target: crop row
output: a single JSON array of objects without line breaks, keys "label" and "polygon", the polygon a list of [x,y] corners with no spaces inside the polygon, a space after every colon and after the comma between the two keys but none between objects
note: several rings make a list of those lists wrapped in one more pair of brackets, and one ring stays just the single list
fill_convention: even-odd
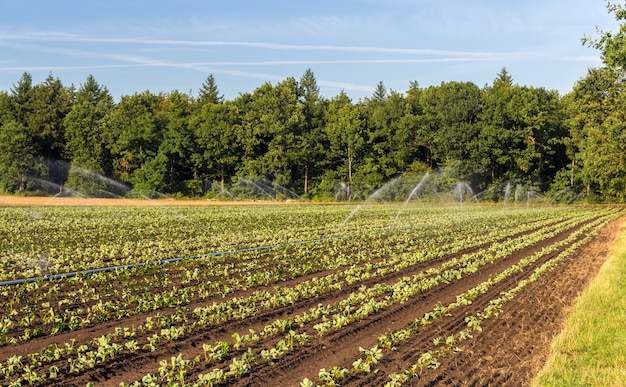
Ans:
[{"label": "crop row", "polygon": [[[379,215],[361,220],[353,219],[346,225],[341,225],[340,217],[345,215],[345,207],[340,206],[324,212],[311,210],[305,207],[293,209],[293,213],[266,214],[264,208],[258,208],[246,215],[237,212],[229,217],[215,210],[208,209],[184,216],[175,216],[167,212],[159,213],[149,209],[134,209],[147,214],[139,219],[125,216],[127,210],[121,209],[120,220],[114,217],[115,211],[102,217],[80,222],[71,219],[72,212],[55,221],[40,219],[26,219],[18,223],[0,223],[0,234],[3,238],[0,244],[0,280],[36,277],[103,267],[155,261],[177,257],[200,256],[217,252],[322,239],[336,236],[338,230],[343,235],[360,235],[391,228],[394,211],[388,211],[385,219]],[[471,223],[483,215],[477,211],[467,211],[462,218],[453,213],[441,211],[405,211],[396,228],[463,222]],[[493,213],[490,217],[505,219],[507,214]],[[0,208],[4,213],[9,210]],[[50,216],[58,214],[53,211]],[[262,220],[257,218],[266,215]]]},{"label": "crop row", "polygon": [[0,208],[0,215],[14,220],[0,223],[0,234],[4,237],[0,246],[0,280],[18,278],[20,274],[33,277],[72,271],[150,261],[177,256],[190,256],[262,246],[303,241],[300,235],[306,235],[308,239],[319,239],[334,236],[339,229],[344,234],[359,234],[391,227],[392,213],[387,214],[388,219],[383,223],[373,211],[355,227],[353,221],[343,226],[341,219],[345,218],[350,207],[334,206],[327,211],[305,206],[293,207],[286,209],[255,207],[243,209],[233,208],[225,211],[220,208],[176,208],[175,212],[167,207],[149,208],[60,209],[56,208],[41,208],[36,215],[30,210],[22,208]]},{"label": "crop row", "polygon": [[[226,296],[232,293],[328,270],[345,267],[330,277],[329,281],[353,283],[363,276],[386,268],[387,272],[401,269],[411,262],[416,263],[474,246],[478,243],[486,243],[553,222],[552,218],[527,223],[525,227],[514,226],[515,221],[502,222],[502,228],[493,228],[488,234],[482,235],[487,229],[474,226],[474,230],[451,227],[447,233],[426,236],[426,230],[415,229],[400,236],[380,233],[366,236],[326,241],[321,245],[302,245],[267,251],[236,254],[221,263],[213,260],[187,262],[164,267],[160,271],[144,268],[107,274],[101,273],[57,281],[36,282],[3,289],[7,307],[6,314],[2,316],[0,333],[8,344],[12,344],[45,334],[54,334],[67,330],[75,330],[92,324],[168,307],[184,306],[194,301]],[[258,263],[269,263],[273,267],[263,271]],[[460,233],[465,238],[454,240],[454,233]],[[396,250],[412,258],[395,255]]]},{"label": "crop row", "polygon": [[[453,333],[446,337],[438,337],[432,342],[437,349],[417,352],[415,356],[417,361],[409,367],[399,373],[389,374],[391,380],[385,386],[392,387],[403,385],[418,375],[423,368],[437,368],[440,364],[438,359],[460,351],[459,344],[464,341],[473,338],[472,331],[482,332],[481,323],[487,319],[496,317],[501,313],[505,305],[529,285],[537,281],[545,274],[556,267],[558,263],[572,254],[581,246],[590,240],[598,232],[599,227],[593,230],[582,239],[574,243],[555,257],[534,270],[528,277],[518,282],[515,287],[503,292],[496,298],[490,300],[489,305],[474,315],[465,317],[466,328]],[[600,227],[607,223],[605,221]]]},{"label": "crop row", "polygon": [[[349,285],[362,280],[384,276],[393,271],[401,270],[422,260],[428,260],[428,256],[417,254],[410,254],[405,252],[401,255],[397,255],[379,262],[361,266],[351,266],[345,270],[330,274],[320,278],[314,278],[299,284],[293,288],[287,287],[276,287],[272,293],[266,290],[254,292],[252,296],[243,299],[235,298],[215,304],[209,307],[195,309],[194,313],[200,320],[210,318],[215,322],[219,320],[227,321],[233,318],[239,318],[244,317],[235,312],[251,303],[258,303],[264,309],[270,309],[277,306],[291,304],[301,299],[321,294],[329,290],[340,288],[345,284]],[[28,313],[22,315],[19,326],[23,327],[28,323],[38,323],[34,326],[42,326],[51,325],[54,321],[58,321],[58,325],[53,325],[52,329],[56,329],[63,324],[69,325],[73,321],[78,321],[77,314],[65,315],[57,315],[51,307],[37,319],[33,318],[34,313],[31,308]],[[97,304],[96,312],[120,315],[120,311],[115,309],[115,305],[111,304],[104,306]],[[5,328],[14,325],[5,317]],[[445,248],[440,252],[444,254],[449,251]],[[185,297],[177,297],[178,301],[185,300]],[[500,249],[500,245],[496,245],[492,248]],[[157,295],[151,295],[150,299],[154,299]],[[80,323],[76,323],[77,328],[82,325]],[[453,245],[450,251],[454,251]]]},{"label": "crop row", "polygon": [[[439,275],[431,276],[421,273],[411,278],[403,278],[392,285],[377,284],[371,288],[361,288],[357,293],[352,293],[345,299],[334,304],[313,308],[301,315],[292,316],[288,323],[277,320],[264,328],[263,333],[273,330],[275,326],[288,326],[290,330],[288,336],[298,335],[295,330],[300,329],[307,324],[323,320],[313,325],[319,336],[324,336],[332,330],[338,330],[348,325],[359,321],[392,305],[404,302],[418,294],[427,291],[435,286],[462,279],[466,275],[477,272],[482,266],[508,255],[515,250],[533,244],[563,230],[555,230],[554,233],[546,233],[532,236],[523,241],[514,240],[506,246],[494,246],[492,251],[486,251],[478,257],[473,253],[463,257],[464,264],[455,269],[445,269],[455,264],[443,265],[435,270],[429,270],[429,275],[439,271]],[[194,385],[207,385],[226,382],[231,378],[242,376],[261,360],[271,364],[288,351],[284,346],[285,338],[281,338],[270,350],[254,351],[251,346],[239,357],[233,356],[227,370],[215,368],[208,374],[200,374]],[[582,228],[571,236],[517,265],[512,266],[492,282],[495,283],[527,266],[552,250],[568,244],[593,227],[598,227],[602,223],[597,221]],[[149,374],[133,385],[151,385],[150,381],[173,382],[172,373],[165,373],[160,369],[158,376]],[[451,311],[452,307],[435,309],[421,321],[431,322]],[[241,345],[225,342],[221,342],[213,345],[224,350],[220,354],[220,360],[227,354],[229,348],[240,348]],[[467,292],[474,298],[486,291],[491,283],[487,282]],[[300,332],[297,348],[305,344],[312,336],[304,332]],[[251,345],[264,336],[251,333],[244,342]],[[464,305],[472,300],[466,295],[461,295],[454,307]],[[321,380],[333,379],[327,374],[334,371],[320,370]],[[379,348],[372,348],[366,352],[366,357],[379,352]],[[190,362],[185,365],[186,373],[194,368],[195,362]],[[176,377],[180,381],[184,375],[177,372]],[[248,362],[243,368],[236,365],[242,362]],[[176,359],[184,359],[183,354],[179,354]],[[205,360],[204,368],[211,363]]]},{"label": "crop row", "polygon": [[[463,247],[442,247],[440,252],[420,254],[413,252],[404,254],[397,252],[381,260],[363,265],[350,266],[346,269],[320,278],[313,278],[294,287],[276,288],[273,293],[266,290],[257,291],[246,299],[236,297],[202,308],[196,308],[191,316],[182,309],[170,316],[160,315],[155,319],[148,316],[145,323],[138,327],[118,329],[87,344],[77,345],[70,341],[61,346],[51,346],[38,353],[29,355],[30,365],[14,357],[8,359],[5,368],[8,376],[20,373],[20,380],[31,381],[35,378],[51,378],[60,372],[77,373],[114,359],[121,354],[155,350],[157,346],[164,345],[173,340],[179,340],[206,327],[256,315],[261,311],[295,303],[300,299],[313,297],[328,290],[378,277],[382,278],[394,270],[399,270],[449,253]],[[350,316],[364,316],[363,311],[368,310],[373,313],[395,302],[400,302],[439,283],[455,280],[487,263],[504,256],[515,250],[547,238],[563,230],[585,222],[595,215],[591,212],[582,212],[564,221],[544,226],[537,231],[495,244],[481,253],[471,253],[444,263],[409,279],[403,278],[397,281],[395,285],[376,284],[370,288],[366,286],[351,295],[344,301],[311,310],[308,314],[299,316],[298,322],[276,322],[267,326],[258,334],[237,335],[238,339],[228,345],[221,343],[206,344],[205,361],[221,348],[240,348],[245,344],[283,332],[289,332],[275,344],[273,352],[247,352],[230,358],[232,367],[223,372],[232,376],[244,369],[243,362],[258,358],[277,359],[285,350],[285,346],[294,348],[304,344],[313,335],[293,330],[320,319],[327,320],[316,323],[318,334],[325,334],[328,321],[334,321],[330,326],[338,329],[350,323]],[[186,372],[201,363],[195,358],[186,361],[181,355],[163,364],[159,373],[172,378],[181,376],[181,370]],[[67,367],[56,365],[61,359],[67,359]],[[419,290],[407,291],[416,284],[421,284]],[[135,337],[140,333],[142,338]]]}]

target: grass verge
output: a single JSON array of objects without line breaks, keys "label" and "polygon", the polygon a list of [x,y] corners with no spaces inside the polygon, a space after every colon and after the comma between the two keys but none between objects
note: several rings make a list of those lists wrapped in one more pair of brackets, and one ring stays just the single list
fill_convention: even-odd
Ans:
[{"label": "grass verge", "polygon": [[574,306],[563,330],[553,341],[549,358],[544,367],[533,381],[532,386],[626,386],[626,221],[620,227],[620,235],[611,251],[610,255],[589,287],[580,297]]}]

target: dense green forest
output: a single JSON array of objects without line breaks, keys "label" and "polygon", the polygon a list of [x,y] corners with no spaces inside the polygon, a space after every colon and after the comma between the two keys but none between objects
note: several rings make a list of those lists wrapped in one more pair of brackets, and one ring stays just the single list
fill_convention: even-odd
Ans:
[{"label": "dense green forest", "polygon": [[[541,193],[596,202],[626,201],[626,102],[623,36],[604,32],[598,39],[584,38],[585,43],[602,51],[605,67],[590,69],[565,96],[548,89],[518,85],[504,67],[491,84],[480,87],[470,82],[444,82],[437,86],[421,87],[416,80],[403,92],[387,89],[381,81],[371,96],[355,102],[344,92],[330,99],[321,97],[313,71],[309,69],[298,79],[291,77],[275,84],[264,83],[251,93],[243,93],[232,100],[222,98],[215,78],[210,74],[195,95],[174,91],[154,94],[149,91],[123,96],[118,101],[91,75],[78,87],[66,85],[52,75],[36,85],[29,73],[24,73],[8,91],[0,91],[0,192],[57,194],[64,187],[93,197],[115,192],[116,186],[133,187],[132,193],[156,192],[194,197],[219,195],[242,181],[265,181],[308,198],[336,198],[337,186],[347,187],[347,199],[362,198],[397,176],[444,172],[450,183],[465,181],[475,192],[509,184],[523,185]],[[612,6],[617,19],[624,20],[624,12],[620,6]]]}]

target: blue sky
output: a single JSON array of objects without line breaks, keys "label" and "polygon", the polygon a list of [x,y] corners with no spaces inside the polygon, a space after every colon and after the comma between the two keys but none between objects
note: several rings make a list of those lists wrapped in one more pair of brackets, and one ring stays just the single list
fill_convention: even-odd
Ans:
[{"label": "blue sky", "polygon": [[0,90],[9,91],[25,71],[31,73],[35,83],[41,82],[51,73],[65,84],[79,86],[90,74],[116,98],[142,91],[169,92],[175,89],[195,95],[209,74],[213,74],[220,91],[228,100],[253,90],[267,82],[275,84],[289,77],[300,78],[308,67],[313,71],[324,96],[331,98],[343,90],[355,101],[370,96],[380,81],[389,89],[405,92],[413,80],[423,87],[450,81],[471,81],[481,87],[490,84],[504,66],[517,84],[555,89],[565,95],[590,67],[602,67],[599,51],[581,45],[580,40],[584,34],[596,36],[596,26],[606,30],[617,30],[617,24],[602,0],[350,0],[281,1],[117,0],[0,0]]}]

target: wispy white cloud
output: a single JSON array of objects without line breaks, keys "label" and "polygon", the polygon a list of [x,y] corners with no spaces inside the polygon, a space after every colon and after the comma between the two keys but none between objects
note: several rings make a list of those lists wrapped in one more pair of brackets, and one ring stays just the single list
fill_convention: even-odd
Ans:
[{"label": "wispy white cloud", "polygon": [[64,66],[34,66],[28,65],[24,66],[8,65],[0,65],[0,72],[37,72],[42,71],[47,72],[77,70],[84,70],[107,69],[125,68],[138,67],[146,67],[143,65],[124,64],[118,65],[86,65]]},{"label": "wispy white cloud", "polygon": [[[285,75],[279,75],[260,72],[254,72],[226,69],[218,66],[220,64],[204,63],[177,63],[159,62],[161,63],[123,64],[93,65],[52,66],[28,66],[0,65],[0,72],[50,72],[69,71],[109,69],[137,68],[148,67],[163,67],[187,69],[192,70],[219,75],[224,75],[264,80],[265,81],[280,81],[285,79]],[[371,93],[374,88],[370,86],[346,82],[339,82],[323,80],[318,80],[318,85],[329,89]],[[210,67],[215,64],[219,67]]]},{"label": "wispy white cloud", "polygon": [[[96,65],[44,66],[27,66],[19,68],[25,71],[38,71],[45,68],[49,71],[77,69],[97,69],[131,67],[164,67],[190,69],[207,72],[211,71],[224,74],[257,78],[277,79],[279,78],[266,73],[254,73],[225,69],[221,67],[228,66],[281,66],[304,65],[399,64],[437,63],[479,61],[486,60],[490,57],[478,56],[460,56],[425,58],[389,58],[367,59],[287,60],[253,61],[214,61],[192,62],[174,62],[142,56],[95,50],[90,50],[17,43],[0,39],[0,45],[26,51],[30,51],[42,54],[51,54],[79,58],[100,59],[122,63],[116,63]],[[52,36],[46,34],[47,38],[54,40],[60,39],[84,42],[84,38],[78,38],[66,35],[52,34]],[[382,53],[386,50],[379,48],[369,48],[359,47],[358,51]],[[254,47],[274,47],[274,44],[266,43],[254,43]],[[0,70],[11,71],[18,70],[18,66],[0,67]],[[211,44],[229,44],[229,42],[204,42]],[[430,50],[419,50],[423,53],[430,53]],[[324,47],[330,49],[339,49],[339,47]],[[110,41],[107,39],[97,39],[97,41]],[[152,40],[148,41],[154,44],[159,44]],[[285,45],[277,45],[281,48]]]},{"label": "wispy white cloud", "polygon": [[[560,55],[553,51],[545,51],[531,52],[527,50],[515,51],[490,51],[448,50],[424,48],[396,47],[325,45],[289,44],[255,41],[186,40],[106,37],[89,36],[55,32],[30,32],[19,34],[0,34],[0,46],[8,46],[21,49],[59,54],[77,57],[103,58],[151,65],[153,61],[158,62],[158,60],[145,57],[121,54],[104,54],[83,49],[73,49],[44,46],[33,46],[23,45],[24,41],[47,43],[54,42],[65,43],[114,45],[127,46],[152,46],[156,51],[160,48],[171,47],[187,48],[192,47],[234,47],[286,51],[321,52],[335,52],[359,54],[380,54],[410,56],[421,56],[418,58],[348,59],[303,61],[299,62],[295,61],[240,62],[226,61],[220,64],[227,65],[271,65],[308,63],[319,64],[398,63],[418,63],[453,62],[455,57],[460,61],[510,58],[517,56],[533,57],[537,56],[556,57]],[[594,60],[590,55],[580,57],[563,57],[563,60],[572,60],[583,61]],[[217,66],[221,63],[210,63]]]},{"label": "wispy white cloud", "polygon": [[351,83],[346,82],[342,82],[326,81],[322,80],[317,82],[318,86],[334,90],[340,90],[360,92],[366,93],[370,94],[374,92],[374,87],[366,85],[362,85]]},{"label": "wispy white cloud", "polygon": [[80,58],[104,59],[125,62],[138,63],[148,65],[159,65],[160,61],[153,59],[141,56],[118,53],[102,52],[95,50],[73,49],[71,48],[46,46],[40,45],[29,45],[13,43],[0,40],[0,46],[8,47],[19,50],[47,54],[51,54],[70,57]]},{"label": "wispy white cloud", "polygon": [[229,61],[207,62],[193,62],[181,65],[192,65],[225,66],[260,66],[303,65],[339,65],[344,64],[348,65],[353,64],[408,64],[431,63],[461,62],[480,61],[488,60],[487,58],[465,57],[450,57],[452,58],[402,59],[393,59],[389,58],[381,59],[368,59],[314,60],[291,60],[269,61]]},{"label": "wispy white cloud", "polygon": [[[125,88],[129,73],[135,74],[135,83],[158,87],[166,78],[168,87],[176,82],[194,85],[199,73],[223,74],[226,81],[239,85],[256,83],[243,78],[274,82],[310,66],[324,75],[317,81],[321,88],[373,93],[372,79],[400,83],[416,78],[427,84],[453,79],[490,80],[501,67],[541,68],[551,82],[564,77],[565,68],[585,69],[599,63],[599,56],[578,49],[581,32],[593,33],[595,23],[585,26],[589,19],[588,0],[507,2],[494,7],[493,0],[439,2],[432,0],[348,0],[331,4],[313,4],[309,7],[288,6],[265,13],[267,7],[256,2],[243,10],[226,2],[216,5],[196,7],[194,12],[165,7],[144,13],[135,13],[106,6],[100,14],[87,13],[85,18],[70,23],[59,18],[69,12],[34,23],[32,17],[9,22],[0,27],[0,47],[4,47],[0,60],[0,72],[41,71],[67,71],[63,76],[76,79],[98,69],[113,69],[100,72]],[[529,71],[533,77],[540,77],[537,71]],[[145,70],[113,71],[124,68]],[[605,12],[601,3],[597,8],[600,13]],[[213,12],[198,12],[211,8]]]},{"label": "wispy white cloud", "polygon": [[[558,53],[537,51],[501,52],[480,52],[401,48],[351,46],[303,45],[290,45],[267,42],[242,42],[175,40],[89,37],[58,33],[40,33],[21,35],[0,35],[0,46],[41,53],[124,62],[147,66],[156,66],[190,68],[194,66],[265,66],[288,65],[377,64],[404,64],[465,62],[491,60],[499,60],[510,58],[550,57],[569,61],[585,61],[598,62],[598,56],[566,56],[560,57]],[[289,60],[249,61],[220,61],[175,63],[143,56],[101,51],[96,49],[76,49],[46,45],[31,45],[16,41],[23,41],[93,43],[131,45],[195,47],[202,46],[231,46],[278,50],[325,51],[343,52],[412,56],[420,56],[411,58],[386,57],[382,58]]]},{"label": "wispy white cloud", "polygon": [[601,57],[598,55],[590,56],[592,55],[571,56],[567,55],[560,58],[560,59],[564,61],[575,62],[587,62],[594,63],[600,65],[602,62]]},{"label": "wispy white cloud", "polygon": [[235,41],[191,40],[154,39],[136,38],[120,38],[84,36],[64,33],[44,32],[37,33],[13,34],[0,34],[0,41],[11,41],[21,40],[31,41],[89,43],[136,45],[189,46],[212,46],[216,47],[225,46],[255,48],[278,50],[319,51],[333,51],[367,53],[380,53],[414,55],[434,55],[467,56],[489,57],[498,54],[494,52],[468,51],[457,51],[430,49],[363,46],[319,45],[301,45],[285,44],[269,42]]}]

